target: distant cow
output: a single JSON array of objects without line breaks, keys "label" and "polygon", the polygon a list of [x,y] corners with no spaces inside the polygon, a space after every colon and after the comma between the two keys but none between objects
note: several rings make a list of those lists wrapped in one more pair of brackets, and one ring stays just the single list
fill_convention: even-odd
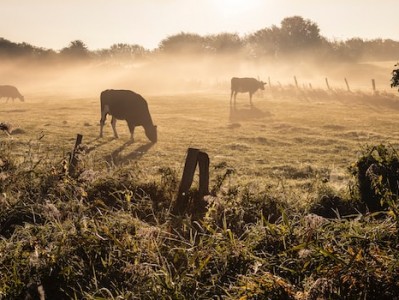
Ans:
[{"label": "distant cow", "polygon": [[111,114],[112,118],[111,123],[115,138],[119,138],[116,129],[116,120],[126,120],[131,134],[131,138],[133,141],[134,130],[136,126],[143,126],[147,137],[153,143],[157,142],[157,126],[154,125],[151,118],[146,100],[140,95],[132,91],[126,90],[106,90],[101,93],[101,102],[100,138],[103,136],[103,126],[104,126],[107,114]]},{"label": "distant cow", "polygon": [[25,98],[21,95],[16,87],[8,85],[0,85],[0,99],[4,97],[7,98],[6,102],[8,102],[9,98],[12,98],[13,102],[15,98],[16,98],[20,99],[23,103],[24,99]]},{"label": "distant cow", "polygon": [[241,78],[233,77],[231,80],[231,93],[230,104],[232,103],[233,93],[234,95],[234,104],[236,103],[236,99],[237,93],[244,93],[249,92],[250,102],[251,106],[252,104],[252,95],[259,89],[264,90],[265,83],[261,81],[259,81],[254,78]]}]

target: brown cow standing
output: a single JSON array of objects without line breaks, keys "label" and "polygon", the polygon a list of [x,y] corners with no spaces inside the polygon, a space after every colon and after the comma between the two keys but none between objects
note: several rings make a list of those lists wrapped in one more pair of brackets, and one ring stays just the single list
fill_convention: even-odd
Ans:
[{"label": "brown cow standing", "polygon": [[20,100],[20,101],[24,102],[24,98],[20,93],[16,87],[9,85],[0,85],[0,99],[4,97],[5,98],[7,98],[6,102],[8,102],[9,98],[12,98],[13,102],[15,98],[21,99]]},{"label": "brown cow standing", "polygon": [[231,93],[230,104],[232,104],[232,99],[234,94],[234,106],[236,103],[236,99],[237,93],[244,93],[249,92],[251,107],[252,105],[252,95],[259,89],[264,90],[265,82],[259,81],[257,79],[253,78],[241,78],[233,77],[231,80]]}]

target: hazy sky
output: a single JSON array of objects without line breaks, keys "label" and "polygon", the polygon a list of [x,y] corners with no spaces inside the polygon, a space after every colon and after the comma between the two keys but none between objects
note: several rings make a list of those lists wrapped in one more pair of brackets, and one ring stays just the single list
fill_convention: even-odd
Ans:
[{"label": "hazy sky", "polygon": [[344,40],[348,38],[357,37],[366,39],[381,38],[389,38],[399,40],[398,0],[64,0],[0,0],[0,36],[14,42],[26,42],[36,46],[58,50],[67,46],[72,40],[81,39],[91,50],[110,47],[114,43],[138,44],[150,49],[157,47],[160,41],[166,37],[183,31],[204,35],[224,32],[237,33],[242,36],[273,25],[280,26],[281,21],[286,17],[298,15],[316,22],[319,26],[322,35],[330,39]]}]

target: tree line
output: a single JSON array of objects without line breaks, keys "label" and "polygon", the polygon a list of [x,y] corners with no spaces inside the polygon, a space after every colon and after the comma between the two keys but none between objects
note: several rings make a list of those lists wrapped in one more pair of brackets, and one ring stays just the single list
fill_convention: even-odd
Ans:
[{"label": "tree line", "polygon": [[71,41],[69,45],[58,51],[38,47],[25,43],[15,43],[4,38],[0,38],[0,58],[26,58],[38,60],[51,60],[64,59],[83,60],[130,61],[146,59],[156,55],[172,54],[177,55],[189,55],[193,54],[206,56],[229,55],[237,55],[249,59],[260,59],[285,60],[289,57],[295,56],[300,57],[310,56],[314,59],[329,61],[334,60],[353,62],[364,60],[398,60],[399,42],[389,39],[380,39],[364,40],[360,38],[353,38],[343,41],[335,40],[331,41],[321,35],[319,26],[314,22],[299,16],[284,18],[279,26],[273,26],[261,29],[241,37],[235,33],[222,33],[202,36],[198,34],[182,32],[167,37],[161,41],[156,49],[150,50],[136,44],[117,43],[105,49],[89,50],[86,44],[80,40]]}]

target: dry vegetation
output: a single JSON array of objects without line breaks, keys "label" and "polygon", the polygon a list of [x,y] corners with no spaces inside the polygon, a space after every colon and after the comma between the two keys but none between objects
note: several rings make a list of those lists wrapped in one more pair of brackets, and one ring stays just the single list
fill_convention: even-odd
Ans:
[{"label": "dry vegetation", "polygon": [[[130,67],[110,66],[33,66],[27,71],[9,66],[10,80],[15,82],[27,101],[1,104],[0,121],[13,124],[12,140],[2,133],[0,140],[0,299],[18,299],[28,294],[38,297],[43,289],[49,299],[218,299],[394,299],[398,293],[398,222],[396,206],[381,180],[377,194],[388,206],[384,213],[369,214],[356,189],[356,162],[362,157],[381,157],[377,162],[389,164],[397,153],[389,152],[389,160],[381,152],[370,150],[373,145],[385,144],[391,150],[399,147],[398,119],[399,99],[389,91],[389,68],[372,64],[346,65],[333,70],[330,66],[317,70],[307,65],[288,67],[261,64],[229,63],[225,65],[209,60],[201,63],[176,65],[160,61]],[[113,139],[109,121],[103,139],[99,139],[99,93],[106,88],[127,88],[143,94],[148,101],[153,120],[158,126],[159,143],[149,144],[141,127],[136,130],[134,143],[128,143],[128,129],[123,121],[117,123],[120,139]],[[187,217],[176,220],[168,212],[175,198],[188,147],[200,148],[209,154],[212,196],[207,197],[207,212],[200,217],[192,206]],[[237,108],[229,107],[229,77],[250,74],[271,80],[272,85],[254,97],[254,107],[249,106],[248,95],[239,94]],[[68,152],[72,150],[77,132],[84,135],[78,173],[71,176],[66,172]],[[376,78],[378,92],[372,93],[370,78]],[[352,92],[346,91],[344,77],[349,79]],[[329,77],[331,90],[325,88],[324,78]],[[293,75],[299,80],[299,88],[294,86]]]}]

